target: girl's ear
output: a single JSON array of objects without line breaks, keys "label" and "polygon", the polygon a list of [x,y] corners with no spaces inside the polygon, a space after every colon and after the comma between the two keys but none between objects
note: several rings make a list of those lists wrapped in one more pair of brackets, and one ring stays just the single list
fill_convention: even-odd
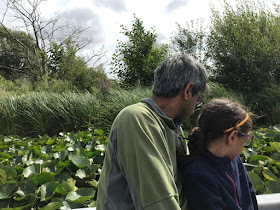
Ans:
[{"label": "girl's ear", "polygon": [[238,137],[238,131],[236,130],[234,130],[228,135],[227,142],[229,145],[233,144]]}]

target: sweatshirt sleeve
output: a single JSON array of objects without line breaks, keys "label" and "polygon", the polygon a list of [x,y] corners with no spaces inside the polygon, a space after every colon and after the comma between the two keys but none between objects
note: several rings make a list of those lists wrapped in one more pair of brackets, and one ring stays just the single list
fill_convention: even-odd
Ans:
[{"label": "sweatshirt sleeve", "polygon": [[[137,199],[145,210],[155,209],[168,210],[177,210],[181,209],[179,205],[179,197],[175,181],[174,168],[178,167],[173,165],[174,161],[170,152],[175,149],[175,145],[172,149],[167,142],[158,121],[149,113],[145,112],[136,112],[133,110],[127,110],[118,121],[117,134],[118,153],[120,161],[130,186],[137,196]],[[175,139],[171,139],[176,145]],[[173,151],[173,156],[175,156],[175,151]]]},{"label": "sweatshirt sleeve", "polygon": [[188,199],[188,202],[192,210],[199,210],[203,209],[212,210],[223,210],[224,208],[224,204],[219,192],[219,188],[215,181],[209,176],[204,173],[201,172],[191,171],[190,172],[185,169],[183,178],[184,192],[185,192]]}]

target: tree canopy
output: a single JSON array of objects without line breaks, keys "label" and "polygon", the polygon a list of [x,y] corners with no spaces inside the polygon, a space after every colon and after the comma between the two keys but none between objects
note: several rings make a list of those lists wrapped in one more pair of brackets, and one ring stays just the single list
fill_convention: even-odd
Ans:
[{"label": "tree canopy", "polygon": [[142,21],[134,15],[134,18],[131,29],[126,28],[125,26],[121,25],[122,29],[121,33],[125,35],[129,39],[126,41],[119,41],[115,52],[112,57],[112,64],[111,71],[116,74],[120,80],[121,84],[126,87],[138,85],[147,86],[151,86],[153,81],[153,73],[157,65],[167,57],[168,53],[168,45],[157,45],[156,40],[157,35],[152,27],[150,31],[145,29]]},{"label": "tree canopy", "polygon": [[206,45],[207,31],[205,26],[203,26],[203,21],[200,19],[195,20],[197,21],[192,20],[186,22],[186,26],[184,27],[177,23],[178,28],[171,38],[171,42],[170,47],[174,52],[186,53],[191,55],[197,59],[201,62],[206,62],[206,56],[205,58],[206,50]]},{"label": "tree canopy", "polygon": [[212,22],[208,39],[208,56],[212,59],[214,70],[214,75],[217,81],[236,89],[252,91],[258,91],[274,83],[280,84],[280,65],[279,59],[280,45],[280,17],[277,11],[272,12],[265,4],[259,1],[245,0],[238,0],[235,7],[230,5],[227,1],[224,1],[223,8],[223,13],[212,7]]}]

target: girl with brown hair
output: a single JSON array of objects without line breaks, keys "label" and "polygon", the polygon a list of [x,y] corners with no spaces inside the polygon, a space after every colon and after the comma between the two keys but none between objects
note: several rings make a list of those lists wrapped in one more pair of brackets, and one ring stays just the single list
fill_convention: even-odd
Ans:
[{"label": "girl with brown hair", "polygon": [[181,151],[177,149],[177,158],[179,166],[183,167],[183,181],[184,191],[187,197],[189,206],[193,210],[199,209],[202,210],[220,210],[224,209],[235,210],[251,210],[258,209],[255,192],[253,188],[251,180],[239,156],[245,146],[249,146],[254,137],[247,133],[252,129],[252,121],[247,113],[240,104],[226,99],[214,99],[205,106],[198,120],[198,127],[195,128],[189,138],[188,146],[190,151],[190,155],[186,155]]}]

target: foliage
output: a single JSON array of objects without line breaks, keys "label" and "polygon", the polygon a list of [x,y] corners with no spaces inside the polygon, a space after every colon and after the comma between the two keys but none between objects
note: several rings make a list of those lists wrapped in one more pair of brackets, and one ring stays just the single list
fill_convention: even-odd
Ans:
[{"label": "foliage", "polygon": [[151,89],[138,88],[131,90],[127,90],[117,89],[113,90],[109,89],[110,83],[105,82],[103,89],[94,94],[88,93],[79,93],[65,92],[61,93],[41,92],[29,92],[18,95],[5,95],[0,98],[0,134],[5,135],[36,136],[45,134],[54,135],[62,131],[74,131],[84,129],[93,124],[96,128],[109,129],[114,119],[120,110],[125,107],[134,103],[140,102],[144,98],[151,96]]},{"label": "foliage", "polygon": [[[19,84],[20,81],[28,80],[30,84],[28,88],[30,90],[50,91],[51,90],[55,92],[67,90],[91,91],[92,87],[100,88],[100,83],[105,80],[105,81],[109,81],[104,71],[103,65],[95,68],[88,67],[84,59],[77,55],[78,47],[77,43],[68,38],[63,44],[59,45],[55,42],[51,42],[50,52],[44,55],[47,60],[46,62],[48,70],[47,74],[41,75],[37,57],[38,52],[35,47],[35,42],[32,37],[23,32],[6,29],[0,26],[0,73],[5,79],[15,81],[16,86],[24,86]],[[33,52],[33,57],[31,57],[30,52]],[[16,87],[11,90],[17,89]]]},{"label": "foliage", "polygon": [[36,63],[36,59],[35,40],[29,35],[21,31],[6,29],[2,26],[0,26],[0,75],[6,79],[13,80],[19,79],[24,76],[31,78],[35,76],[38,66]]},{"label": "foliage", "polygon": [[280,66],[278,55],[280,51],[280,23],[279,12],[271,12],[264,4],[259,1],[243,0],[236,1],[236,9],[224,0],[223,8],[224,10],[222,14],[216,9],[212,7],[212,23],[208,40],[208,56],[212,59],[216,81],[229,86],[234,89],[241,86],[242,90],[255,91],[261,90],[263,86],[268,86],[272,83],[279,83],[279,70]]},{"label": "foliage", "polygon": [[280,192],[280,124],[276,125],[277,126],[266,128],[260,128],[252,132],[254,139],[253,144],[251,149],[244,150],[243,154],[241,156],[246,167],[252,180],[255,189],[257,194],[261,194],[278,193]]},{"label": "foliage", "polygon": [[[152,88],[141,88],[123,89],[116,86],[113,82],[106,80],[101,81],[100,86],[90,89],[91,93],[87,92],[73,92],[74,89],[70,83],[66,83],[60,80],[45,81],[40,84],[36,84],[36,90],[41,92],[30,91],[28,84],[23,86],[5,80],[0,78],[0,91],[2,96],[0,99],[0,133],[7,135],[30,135],[35,136],[42,134],[54,135],[61,131],[73,131],[86,128],[91,124],[98,128],[109,129],[119,111],[129,105],[139,102],[144,98],[149,98],[152,94]],[[280,123],[279,107],[280,97],[280,89],[276,87],[272,89],[264,89],[264,91],[259,93],[243,93],[231,90],[218,83],[209,82],[210,90],[202,95],[206,103],[213,98],[228,98],[241,103],[248,109],[248,111],[253,113],[254,123],[256,126],[276,124]],[[190,130],[195,126],[202,107],[197,107],[196,111],[187,121],[182,127],[186,130]],[[13,94],[5,91],[13,91]]]},{"label": "foliage", "polygon": [[58,79],[69,83],[78,90],[83,91],[85,90],[90,91],[91,87],[95,86],[95,87],[99,86],[100,82],[104,80],[108,80],[106,75],[102,66],[100,66],[95,69],[88,67],[86,63],[81,57],[77,56],[78,45],[70,39],[67,39],[63,45],[59,45],[52,41],[51,47],[48,64],[48,68],[50,69],[50,74],[46,76],[51,79],[50,80],[54,79]]},{"label": "foliage", "polygon": [[207,33],[206,29],[203,25],[203,21],[198,19],[195,23],[193,20],[189,22],[186,22],[186,26],[184,27],[177,23],[178,30],[177,31],[173,36],[171,39],[171,43],[170,46],[173,51],[183,53],[189,54],[191,55],[201,62],[206,63],[206,59],[205,55],[206,51],[206,43]]},{"label": "foliage", "polygon": [[121,84],[126,87],[134,86],[139,85],[147,86],[151,86],[153,81],[153,72],[158,64],[166,58],[168,54],[168,49],[167,45],[162,45],[160,46],[156,44],[156,35],[153,28],[150,30],[145,30],[143,23],[140,19],[135,16],[132,25],[132,29],[127,29],[125,26],[121,25],[122,29],[121,33],[128,37],[127,42],[119,41],[115,52],[112,57],[112,64],[111,71],[116,74],[120,80]]},{"label": "foliage", "polygon": [[113,89],[106,93],[108,94],[103,95],[103,99],[101,96],[101,106],[99,106],[98,112],[99,114],[97,122],[98,127],[103,128],[110,128],[115,118],[120,111],[124,108],[135,103],[139,103],[142,99],[150,97],[152,93],[151,88],[134,88],[129,90],[119,89]]},{"label": "foliage", "polygon": [[4,135],[8,135],[35,136],[45,134],[54,135],[62,131],[72,131],[79,130],[85,127],[90,123],[95,123],[98,117],[98,108],[100,105],[100,100],[97,100],[96,96],[89,93],[80,94],[78,93],[62,93],[64,94],[31,92],[20,95],[4,96],[0,98],[0,133]]},{"label": "foliage", "polygon": [[17,94],[21,94],[29,91],[32,90],[32,86],[30,82],[26,79],[24,78],[18,79],[14,81],[7,80],[1,76],[0,77],[0,91],[2,96],[6,95],[8,96],[17,93]]},{"label": "foliage", "polygon": [[272,87],[269,87],[263,88],[263,90],[257,93],[252,92],[248,92],[244,95],[244,99],[246,102],[246,104],[256,116],[256,123],[260,125],[260,124],[267,125],[272,125],[279,124],[280,122],[280,86],[276,86]]},{"label": "foliage", "polygon": [[[70,39],[77,44],[79,50],[86,48],[91,50],[91,56],[84,60],[90,61],[96,59],[96,62],[100,60],[105,54],[102,47],[97,51],[90,49],[96,41],[92,36],[92,33],[88,33],[90,28],[89,26],[67,21],[57,14],[49,18],[45,18],[40,11],[40,9],[43,5],[45,1],[41,0],[18,1],[13,0],[9,1],[3,1],[2,5],[4,12],[1,19],[0,24],[6,31],[10,30],[5,26],[20,28],[29,34],[29,36],[33,38],[34,42],[34,48],[31,48],[19,39],[13,39],[25,49],[27,58],[32,61],[32,57],[29,57],[32,52],[36,51],[36,59],[34,59],[38,65],[36,79],[41,79],[44,75],[49,75],[51,70],[47,67],[49,59],[48,56],[52,48],[52,42],[56,42],[59,46],[62,45]],[[13,38],[11,33],[9,33],[9,38]]]},{"label": "foliage", "polygon": [[0,209],[20,209],[69,209],[95,206],[97,185],[100,169],[104,158],[105,144],[108,140],[107,135],[103,130],[94,130],[90,129],[87,131],[80,131],[76,133],[60,133],[60,136],[51,138],[45,135],[35,139],[29,138],[22,139],[15,136],[1,137],[0,142],[1,153],[0,154]]},{"label": "foliage", "polygon": [[[1,150],[0,157],[0,208],[29,209],[33,208],[52,209],[64,209],[90,207],[95,207],[97,186],[101,167],[103,163],[105,150],[108,139],[108,130],[96,130],[90,129],[86,131],[80,131],[76,133],[62,133],[57,137],[41,136],[38,138],[20,138],[16,136],[0,136],[0,146]],[[257,194],[276,193],[280,193],[280,124],[273,127],[256,129],[251,132],[255,138],[251,149],[244,150],[241,157],[248,171]]]}]

